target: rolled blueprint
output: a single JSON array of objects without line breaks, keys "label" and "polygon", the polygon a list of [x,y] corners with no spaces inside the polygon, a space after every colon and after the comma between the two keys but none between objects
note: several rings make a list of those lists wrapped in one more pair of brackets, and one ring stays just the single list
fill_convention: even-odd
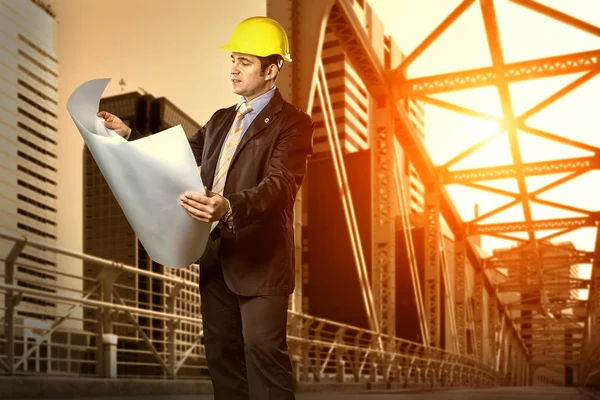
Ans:
[{"label": "rolled blueprint", "polygon": [[75,89],[67,103],[67,109],[131,226],[150,257],[157,262],[171,268],[183,268],[197,261],[205,249],[211,227],[211,223],[202,223],[190,217],[180,205],[179,196],[186,191],[204,192],[204,186],[185,133],[180,125],[168,129],[144,138],[129,142],[113,131],[105,127],[102,119],[97,116],[100,99],[110,79],[97,79],[85,82]]}]

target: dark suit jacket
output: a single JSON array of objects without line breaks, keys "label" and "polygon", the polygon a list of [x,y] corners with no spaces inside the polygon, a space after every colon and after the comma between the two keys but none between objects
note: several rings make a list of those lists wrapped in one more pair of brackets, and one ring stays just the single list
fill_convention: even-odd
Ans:
[{"label": "dark suit jacket", "polygon": [[[226,283],[234,293],[244,296],[271,295],[287,295],[294,291],[294,226],[293,209],[296,195],[305,175],[308,162],[313,153],[313,123],[308,115],[284,100],[277,88],[272,99],[247,129],[238,146],[231,162],[223,194],[230,202],[233,216],[232,230],[228,231],[221,224],[213,231],[205,252],[199,261],[202,276],[212,268],[218,268],[220,263]],[[207,188],[212,188],[214,173],[222,145],[236,114],[235,106],[217,111],[204,126],[189,141],[197,163],[201,168],[202,179]]]}]

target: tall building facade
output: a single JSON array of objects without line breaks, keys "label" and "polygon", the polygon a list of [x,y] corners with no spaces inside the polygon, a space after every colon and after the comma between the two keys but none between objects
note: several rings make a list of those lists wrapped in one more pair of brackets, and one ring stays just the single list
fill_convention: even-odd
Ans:
[{"label": "tall building facade", "polygon": [[[27,0],[2,0],[0,7],[0,229],[54,245],[57,239],[57,180],[58,90],[57,24],[51,11],[41,3]],[[48,292],[56,292],[56,255],[50,252],[26,247],[16,261],[14,280],[16,285]],[[15,324],[22,326],[24,319],[51,320],[55,319],[57,304],[23,296],[17,307]],[[4,257],[9,253],[12,243],[0,240],[0,254]],[[5,264],[0,261],[0,273],[4,274]]]},{"label": "tall building facade", "polygon": [[[371,97],[366,86],[359,76],[332,30],[327,26],[323,44],[322,59],[339,141],[344,155],[369,150],[369,118]],[[372,43],[376,53],[380,56],[380,61],[385,69],[395,68],[404,59],[404,55],[392,37],[388,35],[374,35],[373,32],[382,32],[386,29],[367,1],[354,1],[354,10],[367,34],[372,38]],[[423,185],[414,167],[402,150],[402,162],[400,166],[405,194],[410,209],[409,214],[417,214],[423,211],[424,202]],[[312,116],[315,126],[313,160],[330,158],[331,152],[322,106],[317,95],[313,107]],[[424,140],[425,124],[424,105],[410,97],[402,103],[419,137]]]},{"label": "tall building facade", "polygon": [[[334,115],[339,141],[344,153],[351,153],[369,149],[368,114],[369,95],[366,87],[351,64],[349,58],[344,52],[333,31],[328,27],[326,31],[323,45],[322,58],[329,93]],[[329,158],[331,151],[322,106],[318,98],[316,98],[312,113],[312,117],[315,124],[314,143],[314,159]]]},{"label": "tall building facade", "polygon": [[[199,270],[197,264],[181,270],[167,268],[151,259],[135,234],[90,152],[86,147],[84,151],[84,253],[112,260],[167,276],[177,277],[199,283]],[[155,98],[151,95],[132,92],[105,98],[100,101],[100,109],[117,115],[130,127],[146,136],[180,124],[189,138],[202,127],[165,98]],[[121,273],[115,282],[116,292],[127,305],[162,312],[168,309],[168,293],[173,288],[163,280],[136,274]],[[138,331],[128,323],[126,316],[120,316],[113,329],[120,339],[119,348],[134,351],[145,347]],[[139,325],[158,351],[165,351],[165,341],[167,328],[165,320],[139,316]],[[201,314],[199,292],[183,288],[175,301],[175,314],[197,317]],[[160,373],[160,368],[143,366],[143,355],[132,356],[132,364],[124,359],[120,360],[119,375],[132,377]],[[201,331],[199,326],[181,321],[177,336],[178,352],[184,353],[196,340]],[[84,278],[96,278],[100,272],[100,267],[84,262]],[[86,309],[85,316],[93,318],[94,309]],[[88,290],[94,283],[88,282],[83,290]]]},{"label": "tall building facade", "polygon": [[[519,291],[504,293],[503,299],[507,304],[511,301],[530,307],[522,310],[513,310],[513,317],[520,317],[539,322],[548,319],[544,315],[545,311],[549,312],[551,320],[578,316],[578,312],[568,307],[568,302],[578,298],[578,290],[570,285],[571,279],[578,279],[578,266],[572,262],[577,256],[577,250],[572,242],[560,242],[540,241],[537,249],[543,261],[543,287],[539,283],[538,279],[539,266],[529,263],[530,248],[518,246],[494,250],[494,257],[506,264],[508,283],[522,287]],[[568,324],[554,326],[550,329],[544,329],[531,323],[523,323],[517,326],[521,331],[521,335],[534,357],[544,357],[546,349],[540,353],[536,351],[535,343],[553,342],[550,357],[555,350],[560,358],[577,359],[580,348],[576,346],[577,338],[573,342],[573,334],[569,332],[569,327],[576,326],[581,323],[573,322]],[[562,386],[572,380],[569,376],[570,368],[559,364],[548,364],[537,369],[532,378],[532,385],[555,385]],[[565,341],[560,344],[559,339]]]}]

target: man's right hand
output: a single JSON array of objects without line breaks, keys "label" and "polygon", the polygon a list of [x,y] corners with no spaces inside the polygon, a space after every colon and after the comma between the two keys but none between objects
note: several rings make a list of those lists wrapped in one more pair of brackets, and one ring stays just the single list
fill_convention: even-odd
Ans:
[{"label": "man's right hand", "polygon": [[105,111],[101,111],[97,113],[97,116],[103,118],[105,127],[114,130],[116,133],[125,138],[128,138],[131,133],[131,130],[121,119],[114,115]]}]

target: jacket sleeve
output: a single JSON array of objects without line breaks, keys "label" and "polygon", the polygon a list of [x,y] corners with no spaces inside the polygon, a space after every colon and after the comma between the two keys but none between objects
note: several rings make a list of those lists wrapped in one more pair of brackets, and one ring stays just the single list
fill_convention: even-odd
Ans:
[{"label": "jacket sleeve", "polygon": [[281,132],[276,143],[268,168],[267,175],[258,186],[251,188],[226,196],[230,203],[232,212],[232,220],[231,225],[233,233],[253,223],[258,222],[269,213],[282,211],[293,202],[305,176],[308,161],[312,155],[314,126],[312,120],[304,113],[304,118],[288,127]]},{"label": "jacket sleeve", "polygon": [[132,130],[128,138],[127,139],[128,141],[132,141],[137,140],[143,138],[143,135],[139,132],[136,130]]},{"label": "jacket sleeve", "polygon": [[200,129],[192,136],[188,140],[196,161],[197,166],[200,166],[202,161],[202,156],[204,144],[205,137],[206,125],[205,125]]}]

